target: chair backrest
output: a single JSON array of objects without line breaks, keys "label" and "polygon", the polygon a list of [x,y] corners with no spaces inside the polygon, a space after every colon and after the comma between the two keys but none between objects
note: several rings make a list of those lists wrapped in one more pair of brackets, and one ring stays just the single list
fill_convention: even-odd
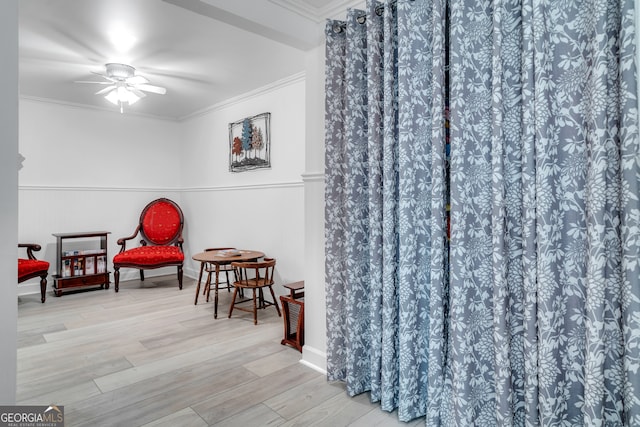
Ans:
[{"label": "chair backrest", "polygon": [[140,217],[139,227],[143,238],[151,244],[161,246],[170,245],[176,243],[181,236],[184,222],[184,218],[183,213],[178,205],[174,202],[165,198],[160,198],[149,203],[143,210]]},{"label": "chair backrest", "polygon": [[276,260],[271,258],[264,258],[264,261],[252,262],[235,262],[231,263],[236,275],[236,283],[248,286],[264,286],[273,285],[274,283],[273,279]]}]

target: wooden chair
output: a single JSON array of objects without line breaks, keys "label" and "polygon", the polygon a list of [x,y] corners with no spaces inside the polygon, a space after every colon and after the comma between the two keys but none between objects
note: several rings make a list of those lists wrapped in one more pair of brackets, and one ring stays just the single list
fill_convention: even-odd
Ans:
[{"label": "wooden chair", "polygon": [[[120,268],[135,268],[140,270],[140,281],[144,281],[144,270],[172,266],[177,266],[179,289],[182,289],[183,267],[184,260],[182,231],[184,223],[184,216],[179,206],[174,202],[165,198],[159,198],[149,203],[143,210],[140,216],[139,223],[133,235],[118,239],[117,244],[121,246],[119,253],[113,258],[115,287],[115,292],[119,291],[119,284]],[[126,242],[135,238],[140,233],[142,239],[139,247],[126,249]]]},{"label": "wooden chair", "polygon": [[[274,284],[273,278],[276,260],[271,258],[264,258],[264,261],[254,262],[233,262],[232,265],[236,279],[234,282],[234,290],[228,318],[231,318],[234,309],[252,313],[254,318],[254,324],[257,324],[257,308],[263,309],[270,305],[274,305],[280,318],[281,314],[275,294],[272,287]],[[242,298],[237,300],[240,291],[246,289],[251,289],[252,293],[252,298]],[[272,297],[272,301],[265,301],[263,291],[265,287],[269,288]],[[247,302],[252,302],[252,308],[240,307],[236,305]]]},{"label": "wooden chair", "polygon": [[48,271],[50,264],[49,262],[42,260],[38,260],[33,253],[41,250],[41,246],[37,244],[18,244],[18,248],[26,248],[27,252],[27,258],[18,258],[18,283],[20,283],[35,277],[40,277],[41,302],[44,303],[46,298],[46,291]]},{"label": "wooden chair", "polygon": [[[218,266],[219,270],[219,274],[224,273],[226,282],[218,282],[218,289],[227,289],[229,293],[232,287],[233,289],[233,283],[229,279],[229,273],[234,271],[231,264],[223,264]],[[206,300],[208,303],[210,294],[211,286],[215,286],[215,280],[212,281],[212,274],[215,274],[216,270],[216,266],[210,263],[206,263],[205,267],[205,271],[207,272],[206,286],[203,290],[203,295],[206,295]],[[205,252],[210,251],[229,250],[233,250],[237,248],[232,248],[208,248],[204,250]],[[220,287],[219,284],[225,284],[225,287]]]}]

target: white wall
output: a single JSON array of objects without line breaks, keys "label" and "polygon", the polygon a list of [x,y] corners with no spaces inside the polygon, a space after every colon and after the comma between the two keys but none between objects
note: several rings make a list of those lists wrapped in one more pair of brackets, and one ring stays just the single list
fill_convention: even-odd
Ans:
[{"label": "white wall", "polygon": [[16,296],[17,267],[15,259],[17,239],[17,198],[18,168],[17,164],[18,146],[18,0],[5,0],[0,2],[0,50],[1,54],[0,65],[0,196],[3,200],[0,204],[0,276],[0,356],[0,405],[15,405],[16,388],[17,309]]},{"label": "white wall", "polygon": [[25,166],[20,173],[20,186],[74,187],[135,188],[180,188],[181,127],[178,123],[109,111],[89,109],[26,99],[20,99],[20,151],[26,157]]},{"label": "white wall", "polygon": [[[185,188],[207,188],[211,187],[252,185],[260,183],[300,182],[300,177],[304,170],[305,136],[305,74],[298,74],[246,95],[213,107],[209,110],[183,122],[184,141],[188,144],[182,154],[182,183]],[[229,123],[265,112],[271,112],[271,168],[242,172],[229,173]]]},{"label": "white wall", "polygon": [[[51,262],[50,274],[56,274],[56,240],[51,233],[83,231],[110,231],[108,253],[111,258],[117,251],[116,239],[132,234],[136,227],[141,210],[150,201],[159,197],[167,197],[180,203],[180,181],[181,129],[178,123],[112,112],[80,108],[45,102],[20,99],[20,152],[26,159],[19,175],[19,207],[18,234],[20,242],[31,242],[41,244],[43,248],[38,257]],[[38,293],[38,279],[19,284],[19,294]],[[121,281],[137,277],[137,270],[122,269]],[[160,269],[148,275],[163,274],[174,269]],[[26,301],[37,300],[37,295],[22,298]],[[52,288],[53,280],[49,278],[48,289]]]},{"label": "white wall", "polygon": [[[27,99],[20,101],[20,151],[26,158],[19,182],[19,241],[40,243],[44,248],[38,255],[53,264],[49,274],[55,274],[56,246],[52,233],[109,230],[109,257],[118,251],[117,238],[132,235],[142,209],[149,201],[158,197],[168,197],[179,203],[185,215],[185,275],[197,278],[198,267],[190,256],[212,246],[232,246],[258,249],[277,259],[276,278],[280,284],[304,279],[304,196],[301,176],[304,170],[305,100],[304,75],[298,75],[222,105],[183,122],[171,122],[124,114],[107,112]],[[271,112],[271,168],[232,174],[228,166],[228,123],[263,112]],[[19,285],[19,293],[25,301],[37,301],[38,281],[34,280]],[[122,269],[121,281],[137,278],[137,270]],[[148,271],[145,276],[173,273],[174,268]]]},{"label": "white wall", "polygon": [[326,325],[324,259],[324,45],[307,53],[306,64],[307,75],[306,94],[306,145],[307,145],[304,180],[305,184],[305,208],[304,212],[305,228],[305,342],[303,349],[303,363],[320,371],[326,372]]},{"label": "white wall", "polygon": [[[278,283],[283,284],[304,279],[304,205],[302,179],[304,168],[305,138],[305,110],[304,75],[297,75],[250,94],[218,106],[183,123],[184,141],[182,156],[182,204],[190,231],[187,236],[191,255],[208,247],[234,247],[260,250],[277,259],[276,278]],[[271,168],[233,173],[229,171],[229,123],[270,111]],[[189,275],[194,276],[200,267],[189,258],[185,266]],[[284,293],[283,287],[277,286],[277,293]]]}]

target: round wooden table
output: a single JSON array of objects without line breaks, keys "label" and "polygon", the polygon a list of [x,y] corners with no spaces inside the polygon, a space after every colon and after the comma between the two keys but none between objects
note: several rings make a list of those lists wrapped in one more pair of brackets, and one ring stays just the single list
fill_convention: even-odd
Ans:
[{"label": "round wooden table", "polygon": [[[214,318],[217,318],[218,296],[219,274],[221,265],[226,265],[236,261],[254,261],[264,256],[263,252],[252,250],[237,250],[233,251],[225,250],[215,250],[198,253],[192,256],[192,259],[201,263],[201,264],[194,305],[197,304],[201,281],[205,265],[209,263],[215,266],[214,306]],[[207,276],[206,287],[207,300],[208,302],[211,284],[210,281],[210,276]]]}]

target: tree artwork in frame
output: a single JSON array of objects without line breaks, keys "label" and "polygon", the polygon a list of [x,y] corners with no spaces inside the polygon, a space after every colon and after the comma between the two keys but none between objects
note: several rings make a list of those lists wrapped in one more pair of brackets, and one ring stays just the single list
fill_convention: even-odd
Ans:
[{"label": "tree artwork in frame", "polygon": [[262,168],[270,168],[270,113],[267,112],[243,119],[229,124],[229,130],[230,152],[229,163],[231,172],[239,172]]}]

